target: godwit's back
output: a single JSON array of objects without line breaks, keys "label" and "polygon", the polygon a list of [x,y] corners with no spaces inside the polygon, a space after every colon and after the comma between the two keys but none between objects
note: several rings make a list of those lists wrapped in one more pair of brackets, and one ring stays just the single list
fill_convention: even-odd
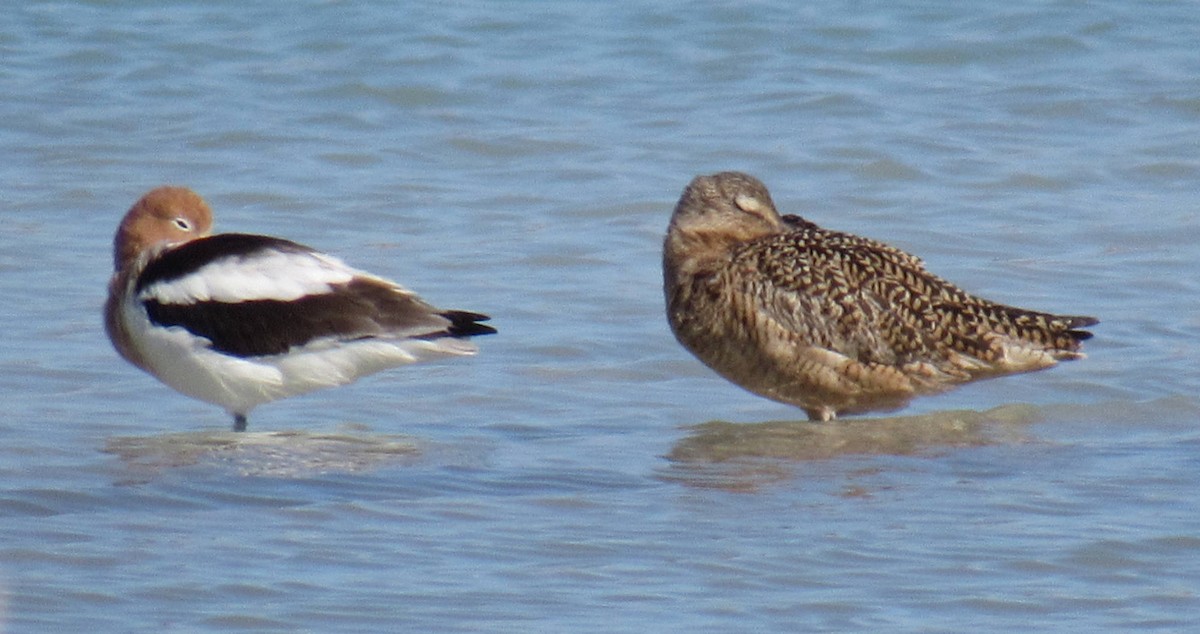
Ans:
[{"label": "godwit's back", "polygon": [[703,362],[729,380],[757,394],[803,408],[813,420],[829,420],[840,414],[902,407],[914,396],[942,391],[954,385],[986,377],[1037,370],[1083,356],[1079,343],[1092,336],[1079,328],[1097,323],[1096,318],[1056,315],[1012,307],[975,297],[927,271],[920,259],[881,242],[825,229],[796,216],[780,217],[764,184],[747,174],[728,172],[695,178],[685,190],[673,214],[664,245],[664,281],[668,318],[677,339]]}]

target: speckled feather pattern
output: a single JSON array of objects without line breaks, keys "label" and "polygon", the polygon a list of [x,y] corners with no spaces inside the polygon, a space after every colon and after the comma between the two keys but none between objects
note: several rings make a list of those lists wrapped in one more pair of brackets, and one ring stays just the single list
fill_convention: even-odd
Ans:
[{"label": "speckled feather pattern", "polygon": [[680,342],[719,374],[754,393],[804,408],[812,419],[828,420],[839,414],[901,407],[916,395],[934,393],[970,380],[1054,366],[1057,361],[1081,358],[1080,342],[1091,336],[1078,328],[1097,323],[1093,318],[1055,315],[1006,306],[975,297],[927,271],[919,258],[880,242],[822,228],[798,216],[780,217],[764,185],[740,172],[695,178],[678,204],[664,245],[664,283],[670,324]]}]

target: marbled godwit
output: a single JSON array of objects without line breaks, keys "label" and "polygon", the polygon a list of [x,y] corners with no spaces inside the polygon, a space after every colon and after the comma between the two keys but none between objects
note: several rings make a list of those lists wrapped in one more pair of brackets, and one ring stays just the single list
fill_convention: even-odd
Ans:
[{"label": "marbled godwit", "polygon": [[798,216],[780,216],[764,184],[747,174],[727,172],[695,178],[686,188],[673,213],[664,244],[664,284],[669,324],[681,344],[723,377],[756,394],[802,408],[812,420],[828,421],[841,414],[901,408],[917,395],[935,393],[972,380],[1051,367],[1059,361],[1083,358],[1079,344],[1092,335],[1079,329],[1099,322],[1092,317],[1055,315],[1012,307],[975,297],[927,271],[921,260],[896,248],[859,236],[826,230]]}]

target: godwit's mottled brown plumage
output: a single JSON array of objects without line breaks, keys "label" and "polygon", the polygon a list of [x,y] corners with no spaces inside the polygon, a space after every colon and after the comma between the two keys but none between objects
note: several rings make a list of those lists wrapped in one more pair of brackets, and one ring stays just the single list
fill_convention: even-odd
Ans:
[{"label": "godwit's mottled brown plumage", "polygon": [[925,270],[921,260],[900,250],[869,239],[824,229],[797,216],[780,217],[764,184],[747,174],[728,172],[694,178],[675,207],[664,245],[664,285],[669,323],[678,340],[699,359],[727,379],[757,394],[803,408],[812,420],[829,420],[840,414],[900,408],[916,395],[934,393],[971,380],[1047,368],[1062,360],[1083,358],[1079,343],[1092,335],[1079,329],[1099,322],[1091,317],[1054,315],[1002,305],[973,296]]}]

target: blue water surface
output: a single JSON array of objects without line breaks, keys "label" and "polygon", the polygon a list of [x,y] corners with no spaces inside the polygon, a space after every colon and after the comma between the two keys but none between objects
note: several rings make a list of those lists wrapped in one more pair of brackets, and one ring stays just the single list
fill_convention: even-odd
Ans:
[{"label": "blue water surface", "polygon": [[[0,180],[5,188],[0,253],[0,629],[9,632],[412,632],[1189,631],[1200,628],[1200,399],[1196,355],[1200,321],[1200,91],[1199,14],[1191,2],[654,2],[106,2],[64,1],[14,4],[0,23]],[[933,271],[991,299],[1044,310],[1100,317],[1086,359],[1047,372],[988,381],[914,403],[896,418],[811,427],[797,410],[750,395],[714,375],[674,342],[663,318],[659,249],[674,201],[694,174],[743,169],[765,180],[782,212],[891,243],[922,256]],[[239,438],[222,411],[176,394],[117,358],[99,323],[116,223],[141,193],[164,182],[193,187],[212,203],[220,230],[285,235],[402,282],[436,305],[490,313],[500,334],[481,340],[480,356],[396,369],[343,388],[262,406]]]}]

